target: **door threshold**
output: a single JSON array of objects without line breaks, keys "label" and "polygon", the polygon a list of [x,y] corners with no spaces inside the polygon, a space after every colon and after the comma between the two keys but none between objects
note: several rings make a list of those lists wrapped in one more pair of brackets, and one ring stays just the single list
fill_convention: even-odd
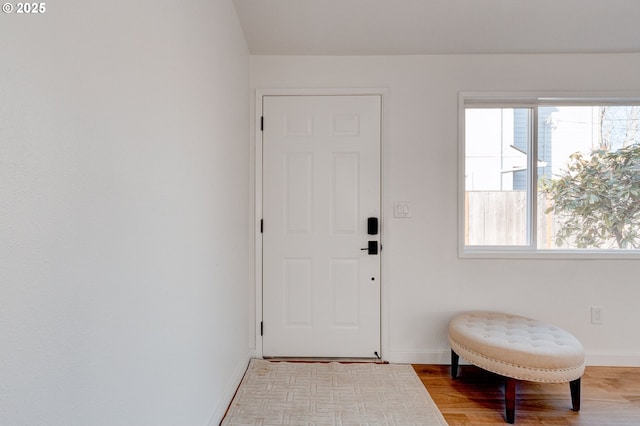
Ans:
[{"label": "door threshold", "polygon": [[377,358],[362,358],[340,357],[263,357],[263,359],[269,361],[278,362],[321,363],[328,363],[332,362],[345,363],[365,363],[388,364],[388,362]]}]

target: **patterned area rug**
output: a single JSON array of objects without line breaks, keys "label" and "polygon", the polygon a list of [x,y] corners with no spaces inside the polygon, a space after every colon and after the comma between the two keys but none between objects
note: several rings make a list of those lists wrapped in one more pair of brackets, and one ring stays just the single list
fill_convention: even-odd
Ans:
[{"label": "patterned area rug", "polygon": [[250,362],[248,370],[221,425],[368,425],[372,426],[389,425],[448,425],[415,372],[410,365],[362,363],[358,364],[273,362],[255,359]]}]

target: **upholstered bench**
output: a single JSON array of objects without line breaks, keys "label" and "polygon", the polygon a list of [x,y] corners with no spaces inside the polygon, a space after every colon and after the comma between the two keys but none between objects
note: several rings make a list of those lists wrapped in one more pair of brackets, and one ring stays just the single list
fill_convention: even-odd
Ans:
[{"label": "upholstered bench", "polygon": [[558,383],[569,382],[573,411],[580,411],[580,381],[584,371],[584,350],[580,342],[568,332],[560,328],[530,318],[502,313],[478,311],[460,314],[453,318],[449,325],[449,340],[451,347],[451,376],[456,379],[460,355],[470,363],[483,369],[505,377],[505,398],[506,418],[508,423],[515,423],[515,412],[516,386],[518,380],[537,382]]}]

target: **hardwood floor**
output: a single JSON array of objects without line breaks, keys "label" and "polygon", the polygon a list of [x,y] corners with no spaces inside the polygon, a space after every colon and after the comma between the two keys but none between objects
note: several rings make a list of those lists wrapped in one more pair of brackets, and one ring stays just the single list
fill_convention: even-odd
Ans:
[{"label": "hardwood floor", "polygon": [[[519,382],[517,390],[516,415],[515,425],[583,425],[596,426],[619,425],[640,425],[640,368],[614,367],[588,367],[582,379],[581,411],[577,412],[572,411],[569,384],[544,384],[528,382]],[[413,365],[414,368],[447,421],[451,425],[505,425],[504,392],[503,380],[498,376],[470,365],[460,365],[457,380],[451,380],[449,365]]]}]

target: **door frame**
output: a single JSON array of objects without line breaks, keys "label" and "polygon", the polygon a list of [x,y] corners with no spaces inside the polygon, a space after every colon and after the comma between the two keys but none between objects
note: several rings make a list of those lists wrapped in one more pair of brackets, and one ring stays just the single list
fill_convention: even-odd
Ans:
[{"label": "door frame", "polygon": [[255,355],[262,359],[263,353],[261,326],[263,315],[263,245],[261,229],[263,190],[263,133],[261,129],[261,119],[263,115],[263,96],[338,96],[377,95],[381,97],[381,141],[380,200],[381,204],[380,219],[380,240],[381,244],[380,259],[381,276],[380,285],[380,330],[381,360],[388,360],[389,350],[389,304],[388,277],[385,265],[386,253],[385,220],[387,205],[385,198],[387,159],[385,142],[388,129],[387,115],[389,95],[389,90],[384,88],[364,88],[344,89],[323,88],[319,89],[257,89],[255,93],[255,114],[253,122],[254,134],[254,191],[255,195],[254,200],[255,207],[254,212],[255,262],[255,315],[254,319],[255,341]]}]

